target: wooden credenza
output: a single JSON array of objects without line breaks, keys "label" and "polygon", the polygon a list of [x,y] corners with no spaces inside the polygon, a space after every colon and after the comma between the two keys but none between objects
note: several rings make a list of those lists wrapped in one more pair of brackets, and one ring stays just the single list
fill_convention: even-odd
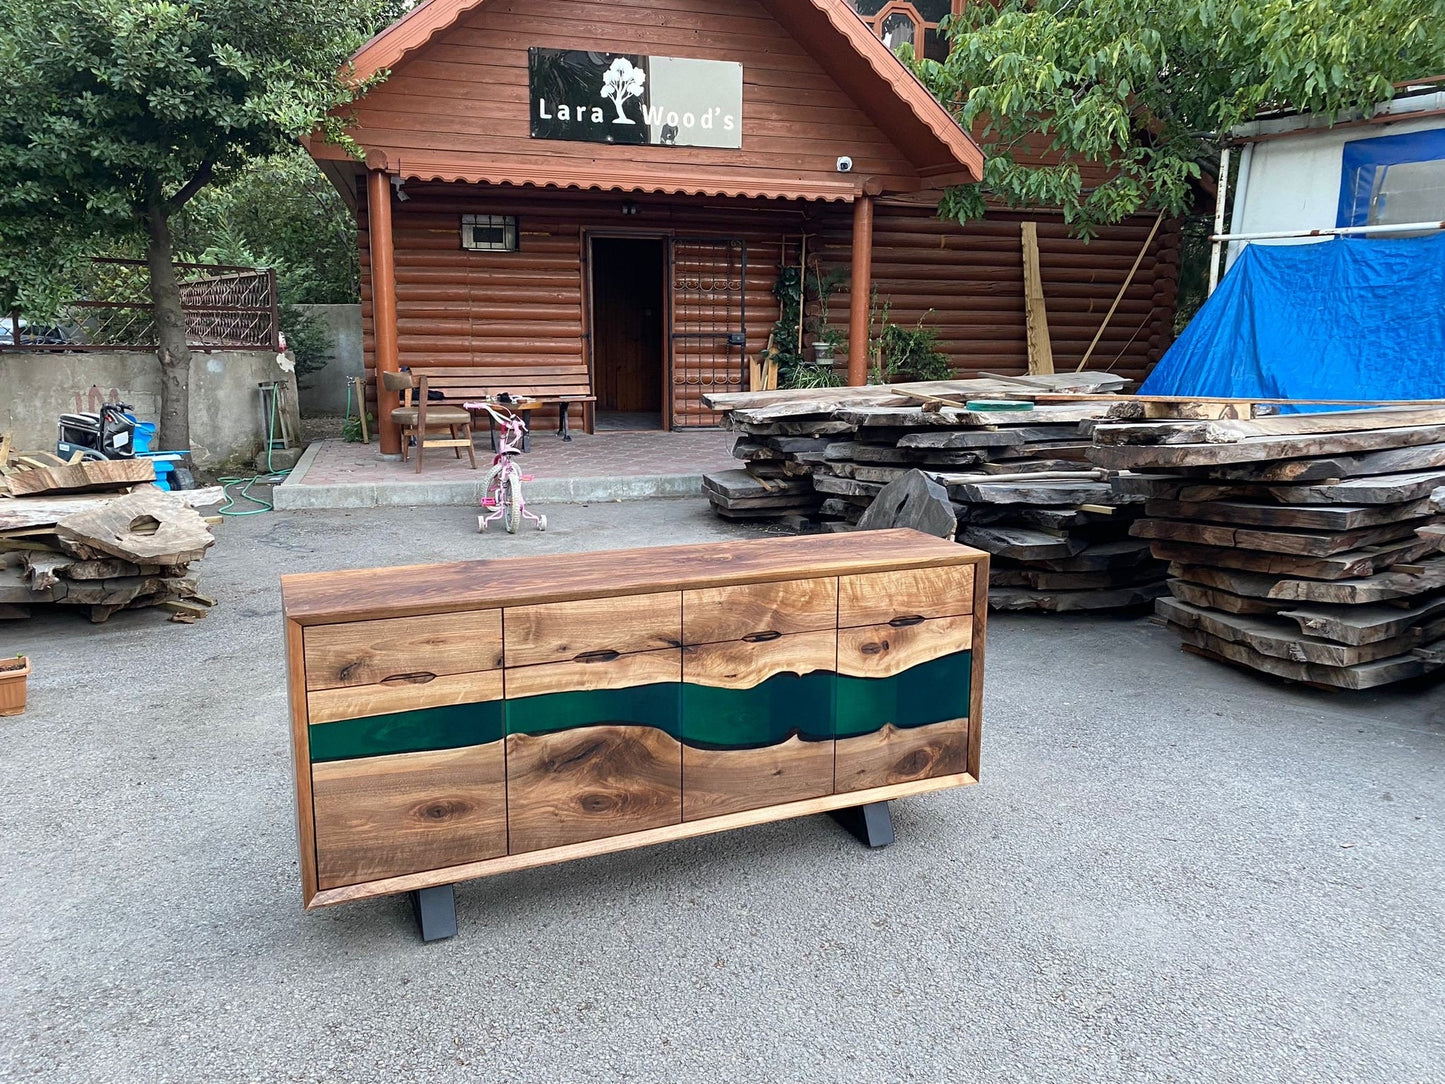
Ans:
[{"label": "wooden credenza", "polygon": [[800,815],[857,807],[977,781],[988,555],[907,530],[535,557],[282,577],[303,894],[307,909],[395,892],[423,890],[481,876]]}]

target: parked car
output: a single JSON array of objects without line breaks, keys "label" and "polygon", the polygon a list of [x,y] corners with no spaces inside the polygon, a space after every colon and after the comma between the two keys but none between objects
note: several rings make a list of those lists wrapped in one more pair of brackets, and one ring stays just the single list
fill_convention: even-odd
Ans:
[{"label": "parked car", "polygon": [[[78,335],[56,326],[32,324],[20,317],[21,344],[52,345],[80,341]],[[15,345],[14,322],[10,317],[0,318],[0,345]]]}]

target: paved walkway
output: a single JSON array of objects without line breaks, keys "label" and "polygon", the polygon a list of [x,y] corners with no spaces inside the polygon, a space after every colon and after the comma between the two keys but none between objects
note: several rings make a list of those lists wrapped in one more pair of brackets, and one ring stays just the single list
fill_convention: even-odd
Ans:
[{"label": "paved walkway", "polygon": [[[566,443],[549,431],[533,435],[532,450],[518,460],[524,473],[533,477],[525,489],[529,502],[588,502],[698,494],[702,473],[737,467],[730,453],[735,435],[714,429],[681,432],[608,432],[588,435],[579,431]],[[475,504],[492,455],[486,433],[477,436],[477,471],[447,449],[429,451],[420,474],[411,462],[381,458],[379,445],[327,440],[314,442],[286,482],[275,489],[277,507],[284,510],[383,506]]]}]

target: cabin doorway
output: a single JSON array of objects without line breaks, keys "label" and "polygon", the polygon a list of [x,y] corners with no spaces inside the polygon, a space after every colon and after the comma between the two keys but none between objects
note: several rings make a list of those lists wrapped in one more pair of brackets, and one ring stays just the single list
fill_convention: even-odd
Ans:
[{"label": "cabin doorway", "polygon": [[600,431],[664,429],[666,365],[667,279],[667,241],[660,237],[594,237],[590,239],[591,331],[594,393],[596,397],[596,429]]}]

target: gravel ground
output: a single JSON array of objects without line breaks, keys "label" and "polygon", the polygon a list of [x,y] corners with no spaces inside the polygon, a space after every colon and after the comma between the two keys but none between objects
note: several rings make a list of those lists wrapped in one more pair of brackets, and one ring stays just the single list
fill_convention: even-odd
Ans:
[{"label": "gravel ground", "polygon": [[699,500],[549,508],[549,533],[477,536],[468,508],[273,514],[226,522],[201,573],[220,607],[196,626],[169,625],[156,612],[123,614],[96,628],[67,613],[0,626],[0,653],[23,649],[35,659],[29,712],[0,722],[0,914],[0,1079],[62,1081],[960,1081],[1445,1081],[1445,686],[1348,696],[1284,687],[1179,652],[1172,636],[1144,619],[1004,616],[990,621],[982,786],[895,802],[896,846],[870,853],[823,816],[468,883],[458,888],[459,937],[422,946],[404,898],[373,900],[306,915],[301,910],[290,793],[277,577],[280,572],[737,537],[749,531],[713,520]]}]

